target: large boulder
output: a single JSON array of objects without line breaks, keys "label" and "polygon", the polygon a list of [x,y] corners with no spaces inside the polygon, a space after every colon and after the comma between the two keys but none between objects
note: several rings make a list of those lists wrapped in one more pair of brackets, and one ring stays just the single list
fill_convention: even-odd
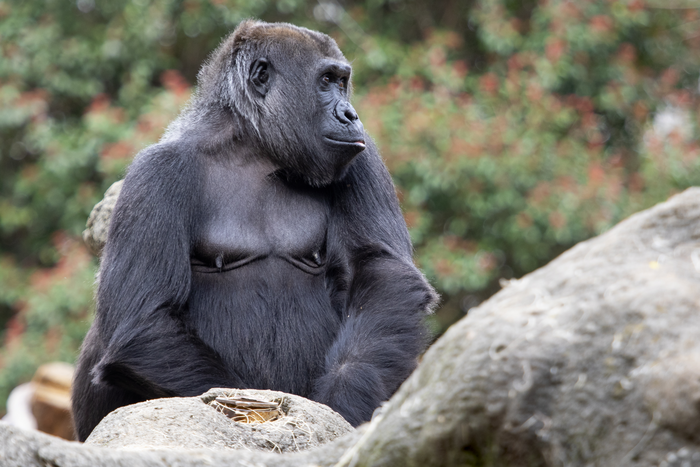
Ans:
[{"label": "large boulder", "polygon": [[514,466],[683,466],[700,465],[700,192],[700,188],[692,188],[660,205],[632,217],[597,238],[579,244],[543,268],[514,281],[451,328],[428,351],[421,365],[391,400],[381,420],[375,421],[352,451],[353,463],[349,456],[337,465],[378,466],[509,465]]},{"label": "large boulder", "polygon": [[157,448],[137,451],[81,445],[0,424],[0,466],[40,466],[127,465],[131,467],[176,465],[337,466],[591,466],[700,466],[700,280],[700,188],[693,188],[651,209],[629,218],[604,235],[580,244],[536,272],[514,281],[447,331],[427,352],[421,364],[372,422],[329,443],[299,453],[279,454],[248,450],[178,450]]}]

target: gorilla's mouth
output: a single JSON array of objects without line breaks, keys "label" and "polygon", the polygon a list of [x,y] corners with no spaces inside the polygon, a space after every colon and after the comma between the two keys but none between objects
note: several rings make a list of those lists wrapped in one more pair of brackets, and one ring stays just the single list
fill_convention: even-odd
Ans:
[{"label": "gorilla's mouth", "polygon": [[360,139],[354,140],[341,140],[329,137],[324,137],[324,139],[332,144],[346,146],[350,146],[361,150],[365,149],[366,145],[364,140]]}]

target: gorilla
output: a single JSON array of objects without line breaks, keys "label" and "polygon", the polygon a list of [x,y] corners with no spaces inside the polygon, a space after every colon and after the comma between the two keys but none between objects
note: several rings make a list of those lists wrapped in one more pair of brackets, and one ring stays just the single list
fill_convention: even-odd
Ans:
[{"label": "gorilla", "polygon": [[391,178],[351,103],[351,67],[331,37],[301,27],[248,20],[244,22],[215,50],[198,75],[198,88],[189,104],[167,130],[160,142],[141,151],[130,167],[113,214],[100,268],[95,320],[83,343],[73,388],[73,413],[78,438],[84,441],[103,417],[116,408],[154,398],[198,395],[213,387],[272,389],[300,395],[330,406],[355,426],[370,419],[375,408],[392,395],[413,369],[429,338],[424,319],[436,301],[436,294],[412,261],[412,247]]}]

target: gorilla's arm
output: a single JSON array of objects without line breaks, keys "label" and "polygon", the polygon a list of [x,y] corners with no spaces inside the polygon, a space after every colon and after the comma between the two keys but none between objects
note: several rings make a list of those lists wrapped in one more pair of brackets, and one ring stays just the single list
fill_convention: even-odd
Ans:
[{"label": "gorilla's arm", "polygon": [[326,358],[324,375],[316,381],[313,398],[330,406],[343,415],[353,425],[369,420],[374,409],[383,401],[389,398],[415,367],[417,357],[427,344],[428,335],[424,322],[425,315],[437,299],[435,292],[412,263],[412,249],[406,226],[399,207],[390,175],[381,161],[373,143],[367,137],[367,148],[354,162],[347,175],[336,187],[335,206],[341,218],[331,223],[331,236],[343,243],[348,255],[349,282],[346,286],[347,290],[342,327]]},{"label": "gorilla's arm", "polygon": [[160,144],[148,148],[140,154],[130,168],[113,214],[100,272],[97,300],[97,324],[104,349],[98,362],[91,371],[93,382],[112,385],[135,393],[145,398],[196,395],[216,386],[236,386],[239,382],[227,372],[219,357],[177,320],[177,314],[184,311],[191,287],[190,254],[193,210],[199,189],[199,177],[195,154],[188,154],[186,147]]}]

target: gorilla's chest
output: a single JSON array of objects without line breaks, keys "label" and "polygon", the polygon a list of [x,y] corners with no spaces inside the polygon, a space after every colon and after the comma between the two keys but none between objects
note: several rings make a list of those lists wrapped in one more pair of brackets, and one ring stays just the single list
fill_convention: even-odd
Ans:
[{"label": "gorilla's chest", "polygon": [[333,308],[326,283],[326,239],[329,215],[329,201],[324,192],[291,186],[255,167],[214,167],[207,170],[202,198],[195,219],[195,240],[191,255],[192,283],[187,312],[182,318],[189,329],[196,329],[198,334],[249,387],[276,389],[309,396],[314,378],[319,377],[327,348],[331,345],[340,323],[339,315]]},{"label": "gorilla's chest", "polygon": [[291,186],[275,176],[266,175],[264,168],[253,166],[232,166],[216,165],[206,170],[204,193],[196,218],[196,234],[192,257],[193,271],[206,272],[224,272],[244,266],[254,261],[269,259],[282,259],[307,273],[319,274],[325,261],[325,246],[329,209],[328,197],[324,191],[305,187]]}]

